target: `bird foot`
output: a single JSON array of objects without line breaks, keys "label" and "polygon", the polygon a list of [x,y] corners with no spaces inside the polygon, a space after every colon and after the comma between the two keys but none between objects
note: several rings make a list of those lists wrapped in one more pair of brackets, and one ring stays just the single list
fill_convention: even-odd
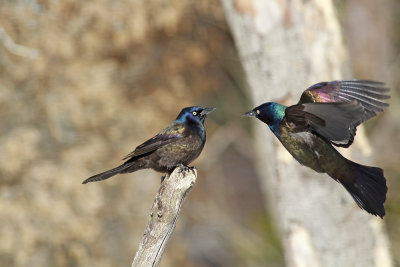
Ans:
[{"label": "bird foot", "polygon": [[180,168],[179,172],[180,170],[180,173],[188,171],[191,171],[195,168],[193,167],[186,166],[182,164],[178,164],[180,165],[175,166]]}]

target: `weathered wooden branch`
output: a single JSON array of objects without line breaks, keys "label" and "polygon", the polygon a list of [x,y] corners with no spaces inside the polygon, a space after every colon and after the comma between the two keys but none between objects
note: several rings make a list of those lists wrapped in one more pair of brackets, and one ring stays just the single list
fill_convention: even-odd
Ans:
[{"label": "weathered wooden branch", "polygon": [[[345,189],[326,175],[320,174],[299,165],[270,132],[267,126],[255,120],[255,138],[257,162],[263,191],[280,228],[287,266],[292,267],[308,266],[312,267],[361,266],[392,266],[388,242],[381,220],[358,208]],[[245,71],[254,106],[270,101],[277,101],[287,105],[296,103],[301,93],[306,87],[318,82],[342,78],[344,72],[347,58],[341,35],[341,31],[332,0],[321,1],[239,0],[221,0]],[[366,139],[360,127],[355,142],[351,148],[353,159],[361,159],[362,163],[369,164],[364,152],[368,150],[368,142],[359,143]]]},{"label": "weathered wooden branch", "polygon": [[137,252],[132,263],[132,267],[141,267],[158,266],[167,243],[175,227],[176,223],[183,201],[195,183],[197,176],[197,171],[193,168],[178,167],[173,171],[171,175],[167,175],[161,185],[157,193],[152,207],[150,213],[150,217]]}]

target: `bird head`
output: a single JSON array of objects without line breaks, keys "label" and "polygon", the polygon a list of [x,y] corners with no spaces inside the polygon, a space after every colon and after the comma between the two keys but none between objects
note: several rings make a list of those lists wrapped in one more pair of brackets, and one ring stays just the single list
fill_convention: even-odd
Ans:
[{"label": "bird head", "polygon": [[198,122],[202,124],[204,124],[205,119],[209,113],[210,113],[216,109],[211,107],[202,108],[204,107],[194,106],[192,107],[187,107],[183,109],[182,110],[176,119],[176,122],[183,123],[191,121]]},{"label": "bird head", "polygon": [[265,123],[269,125],[273,125],[274,124],[278,121],[282,120],[285,114],[285,109],[286,107],[280,104],[273,102],[267,102],[243,114],[242,116],[253,116],[257,118]]}]

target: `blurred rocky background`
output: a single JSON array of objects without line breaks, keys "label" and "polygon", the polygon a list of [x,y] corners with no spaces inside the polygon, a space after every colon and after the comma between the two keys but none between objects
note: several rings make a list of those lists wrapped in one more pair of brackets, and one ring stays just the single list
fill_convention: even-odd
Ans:
[{"label": "blurred rocky background", "polygon": [[[89,1],[67,0],[0,0],[0,266],[129,266],[144,230],[152,201],[159,186],[161,174],[148,170],[117,176],[104,182],[81,185],[85,178],[121,163],[120,159],[141,143],[172,122],[183,107],[194,105],[214,106],[218,108],[207,120],[208,141],[202,155],[194,163],[199,173],[196,185],[185,203],[175,231],[167,248],[160,266],[284,266],[283,254],[276,229],[268,214],[255,169],[250,120],[245,120],[238,116],[252,107],[247,95],[245,79],[220,2],[211,0],[173,0],[127,1],[95,0]],[[343,0],[334,2],[343,27],[344,39],[350,55],[349,69],[355,77],[386,81],[392,89],[391,107],[382,115],[367,124],[367,131],[376,155],[377,165],[384,168],[389,186],[386,222],[396,266],[400,266],[400,143],[400,2],[393,0]],[[300,94],[308,85],[298,85]]]}]

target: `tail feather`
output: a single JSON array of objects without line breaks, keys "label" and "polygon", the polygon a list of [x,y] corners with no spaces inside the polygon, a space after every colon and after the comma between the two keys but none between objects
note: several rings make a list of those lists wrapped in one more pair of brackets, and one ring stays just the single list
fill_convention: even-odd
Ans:
[{"label": "tail feather", "polygon": [[115,175],[120,173],[129,168],[133,165],[131,164],[122,164],[122,165],[107,171],[101,173],[90,177],[83,181],[82,184],[87,184],[85,183],[99,181],[107,179]]},{"label": "tail feather", "polygon": [[386,200],[386,194],[388,189],[386,184],[386,180],[383,173],[383,170],[379,168],[361,165],[353,162],[350,162],[353,167],[353,172],[348,172],[353,176],[352,179],[338,179],[339,181],[346,189],[351,195],[359,207],[374,215],[376,215],[383,218],[385,214],[384,203]]}]

